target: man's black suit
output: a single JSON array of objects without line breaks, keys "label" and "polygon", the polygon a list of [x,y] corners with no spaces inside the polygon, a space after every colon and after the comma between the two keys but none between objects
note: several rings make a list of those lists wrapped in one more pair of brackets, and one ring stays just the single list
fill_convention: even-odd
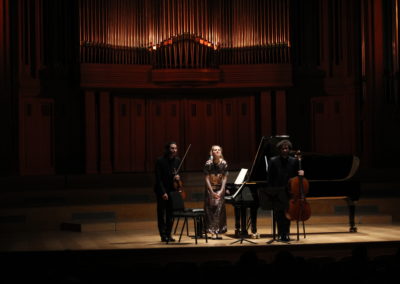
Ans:
[{"label": "man's black suit", "polygon": [[285,158],[281,156],[275,156],[270,159],[269,163],[268,172],[268,186],[277,188],[279,186],[284,193],[279,194],[283,206],[274,210],[274,213],[276,218],[278,230],[278,234],[281,239],[287,237],[290,231],[290,220],[287,219],[284,212],[288,209],[289,203],[288,182],[290,178],[297,176],[299,165],[298,160],[293,157],[289,156]]},{"label": "man's black suit", "polygon": [[157,213],[158,227],[161,238],[164,239],[169,238],[172,230],[172,205],[170,199],[165,200],[161,197],[166,193],[168,194],[172,191],[174,191],[173,181],[174,181],[175,170],[179,167],[180,159],[176,157],[172,158],[172,159],[167,156],[163,156],[156,159],[155,172],[156,181],[155,183],[154,190],[156,194],[157,200]]}]

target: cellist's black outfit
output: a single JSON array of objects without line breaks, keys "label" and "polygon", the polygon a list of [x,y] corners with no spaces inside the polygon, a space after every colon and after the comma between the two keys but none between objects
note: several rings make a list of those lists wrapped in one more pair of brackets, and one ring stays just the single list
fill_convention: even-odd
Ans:
[{"label": "cellist's black outfit", "polygon": [[156,161],[155,170],[155,174],[156,182],[154,188],[156,194],[157,200],[157,212],[158,228],[160,236],[162,241],[172,240],[171,234],[173,221],[172,218],[172,204],[170,198],[167,200],[165,200],[161,197],[166,193],[169,195],[170,192],[175,190],[173,185],[174,177],[174,171],[179,168],[180,160],[178,157],[170,158],[167,156],[161,156]]},{"label": "cellist's black outfit", "polygon": [[278,208],[274,209],[274,215],[276,219],[279,238],[280,240],[287,241],[289,240],[290,226],[290,220],[286,218],[285,213],[289,206],[289,199],[288,182],[290,178],[297,176],[299,166],[298,164],[298,160],[291,156],[289,156],[286,158],[279,155],[271,158],[269,162],[268,175],[268,186],[279,188],[279,198],[283,205]]}]

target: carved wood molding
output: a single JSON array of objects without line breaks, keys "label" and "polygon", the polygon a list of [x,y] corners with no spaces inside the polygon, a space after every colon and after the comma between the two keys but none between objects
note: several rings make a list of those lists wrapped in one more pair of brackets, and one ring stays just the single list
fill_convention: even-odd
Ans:
[{"label": "carved wood molding", "polygon": [[152,82],[157,83],[180,83],[178,82],[185,83],[190,82],[199,84],[204,83],[215,83],[221,81],[221,70],[217,69],[161,69],[157,70],[152,70]]},{"label": "carved wood molding", "polygon": [[219,69],[157,69],[153,70],[151,65],[132,65],[100,64],[81,64],[81,88],[117,89],[122,88],[168,88],[185,87],[214,88],[227,88],[254,87],[283,88],[292,86],[292,66],[289,64],[265,64],[243,65],[221,65]]}]

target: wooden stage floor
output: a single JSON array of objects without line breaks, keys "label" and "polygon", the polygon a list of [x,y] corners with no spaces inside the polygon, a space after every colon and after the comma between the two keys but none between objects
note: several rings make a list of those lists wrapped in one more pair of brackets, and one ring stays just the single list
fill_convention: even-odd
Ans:
[{"label": "wooden stage floor", "polygon": [[[271,227],[259,226],[260,239],[252,240],[255,244],[245,242],[232,244],[235,240],[229,231],[221,240],[208,240],[200,239],[197,246],[192,238],[185,235],[181,241],[168,244],[160,242],[155,221],[143,221],[135,223],[131,230],[98,232],[45,231],[41,232],[0,232],[0,257],[4,262],[2,276],[6,283],[28,283],[34,281],[42,283],[127,283],[127,279],[134,278],[162,281],[166,277],[190,279],[190,283],[203,283],[211,277],[215,280],[210,283],[240,283],[257,281],[262,278],[277,279],[282,275],[281,271],[287,271],[287,262],[295,268],[287,277],[298,275],[298,269],[306,269],[307,279],[311,279],[309,283],[318,283],[329,275],[328,283],[336,283],[347,279],[347,283],[384,283],[399,273],[393,264],[400,265],[399,251],[400,245],[400,224],[359,224],[357,233],[349,233],[347,224],[330,225],[314,224],[306,225],[307,237],[296,241],[296,235],[292,234],[290,243],[270,242],[271,237]],[[352,254],[357,251],[357,255],[366,256],[371,262],[352,262]],[[297,230],[292,225],[292,232]],[[361,276],[364,281],[358,282]]]},{"label": "wooden stage floor", "polygon": [[[281,250],[288,250],[297,255],[307,257],[330,257],[339,258],[350,256],[353,249],[361,245],[367,247],[371,257],[384,254],[394,254],[400,246],[400,224],[358,224],[358,233],[349,233],[347,224],[314,224],[306,225],[306,239],[300,234],[300,241],[296,240],[296,228],[292,221],[291,233],[291,239],[290,243],[275,242],[269,243],[272,239],[272,227],[259,225],[260,239],[248,239],[256,244],[246,242],[231,244],[239,239],[234,238],[232,230],[228,231],[221,240],[208,239],[208,243],[203,239],[199,239],[196,246],[194,238],[183,234],[181,242],[178,242],[179,235],[175,235],[176,242],[167,244],[160,241],[157,230],[156,221],[139,221],[131,225],[131,230],[117,231],[93,232],[52,231],[38,232],[0,232],[0,253],[23,252],[54,252],[73,251],[80,252],[111,251],[118,252],[127,251],[138,253],[142,256],[137,262],[155,261],[158,254],[164,255],[168,254],[175,255],[175,260],[206,261],[209,257],[223,259],[237,260],[238,256],[246,250],[254,250],[260,253],[265,261],[271,261],[275,253]],[[234,221],[228,219],[228,227]],[[196,255],[191,254],[196,250]],[[189,235],[194,234],[191,230]]]}]

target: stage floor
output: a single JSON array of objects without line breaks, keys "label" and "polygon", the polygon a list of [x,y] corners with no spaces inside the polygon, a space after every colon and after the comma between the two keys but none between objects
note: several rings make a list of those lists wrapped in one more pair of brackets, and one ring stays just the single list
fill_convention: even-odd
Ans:
[{"label": "stage floor", "polygon": [[[133,277],[140,279],[165,280],[165,275],[172,277],[179,275],[185,279],[190,279],[191,283],[204,283],[211,275],[217,279],[216,283],[242,283],[248,280],[255,281],[266,275],[272,279],[278,279],[281,265],[287,272],[287,262],[292,262],[292,266],[308,270],[305,274],[314,280],[309,283],[319,283],[327,274],[334,284],[346,278],[350,283],[361,283],[356,281],[361,275],[366,283],[376,283],[366,281],[370,276],[389,279],[398,273],[398,269],[385,273],[399,259],[400,237],[400,224],[358,224],[358,233],[349,233],[347,224],[332,225],[312,224],[306,226],[307,236],[297,241],[296,234],[291,234],[291,243],[272,242],[271,227],[259,226],[260,239],[248,239],[256,243],[240,242],[232,243],[238,240],[232,236],[231,231],[224,235],[222,240],[210,240],[200,239],[196,246],[194,238],[184,235],[181,241],[167,244],[160,241],[155,221],[135,222],[131,230],[117,231],[92,232],[50,231],[36,232],[0,233],[0,258],[6,261],[3,277],[13,283],[27,283],[34,279],[44,283],[102,283],[106,280],[110,283],[126,283],[126,279]],[[370,272],[364,261],[359,268],[356,261],[351,263],[352,255],[364,257],[372,261],[367,264],[373,268]],[[292,225],[292,233],[297,230]],[[363,274],[358,272],[363,268]]]},{"label": "stage floor", "polygon": [[[208,239],[207,244],[205,239],[198,239],[197,246],[193,237],[187,236],[185,231],[180,242],[178,242],[179,235],[174,235],[176,242],[167,244],[160,241],[157,230],[157,225],[155,221],[139,221],[131,224],[131,230],[119,231],[91,232],[53,231],[35,232],[0,232],[0,252],[29,252],[62,251],[129,250],[147,250],[156,249],[157,251],[164,250],[191,248],[206,248],[210,249],[214,248],[227,249],[238,247],[260,250],[271,248],[275,251],[283,248],[306,253],[308,249],[312,248],[312,255],[318,256],[318,251],[322,252],[322,248],[332,248],[331,255],[335,251],[334,247],[347,250],[347,254],[351,252],[351,248],[363,244],[368,246],[372,254],[394,253],[396,248],[400,246],[400,224],[358,224],[358,233],[349,233],[347,224],[332,224],[328,225],[318,224],[306,225],[306,239],[301,233],[299,242],[297,239],[295,222],[291,228],[291,239],[290,243],[272,242],[272,227],[260,225],[258,231],[261,235],[261,239],[247,239],[255,244],[244,241],[243,243],[238,242],[231,244],[239,239],[234,238],[232,229],[223,235],[221,240]],[[193,229],[188,233],[193,236]],[[338,253],[339,257],[344,256]],[[299,231],[302,232],[302,226]]]}]

